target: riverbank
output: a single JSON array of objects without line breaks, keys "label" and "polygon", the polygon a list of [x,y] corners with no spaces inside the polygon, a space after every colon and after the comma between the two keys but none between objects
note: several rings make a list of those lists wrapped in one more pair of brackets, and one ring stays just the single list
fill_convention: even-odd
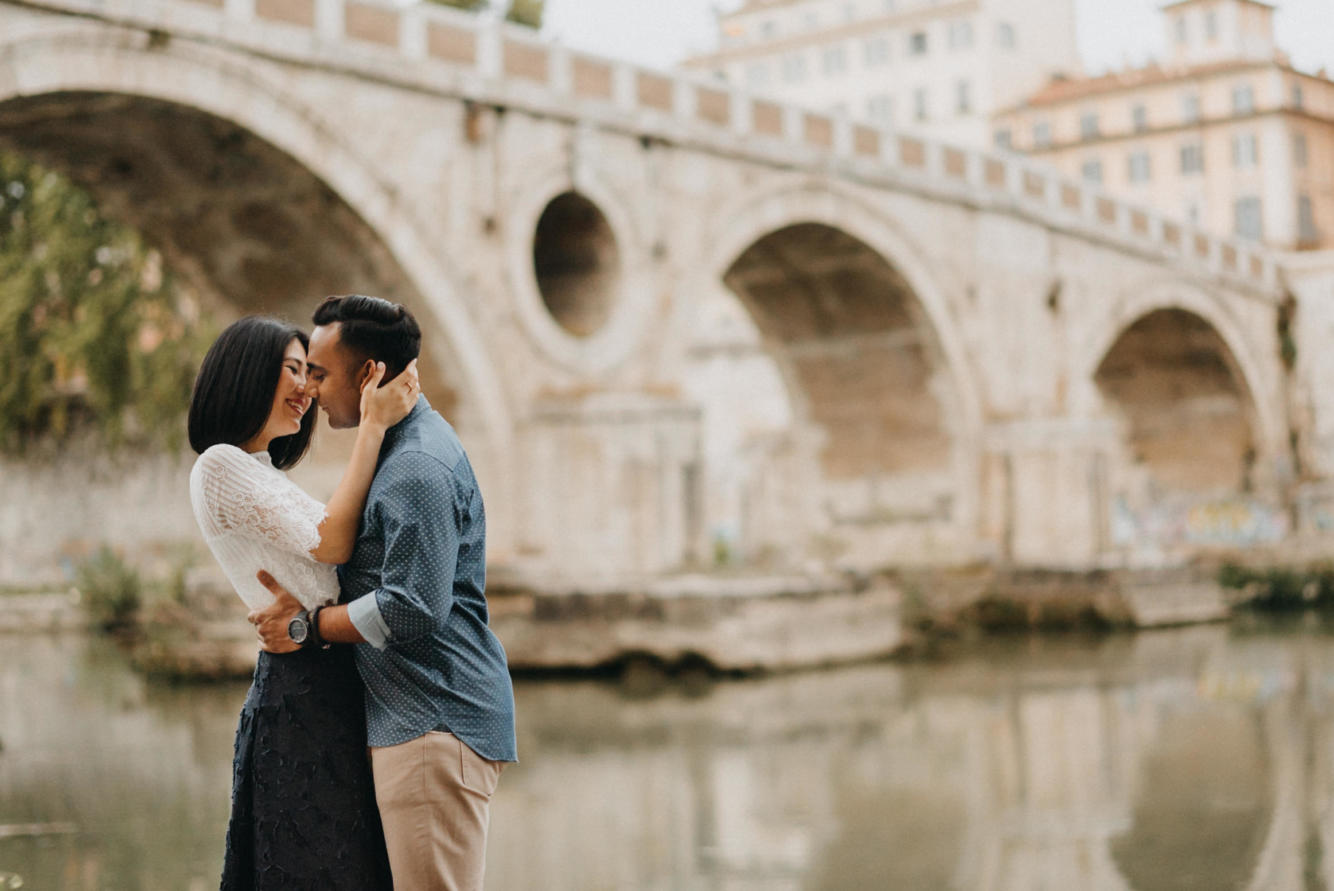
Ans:
[{"label": "riverbank", "polygon": [[[886,572],[877,574],[691,574],[577,585],[494,570],[488,588],[492,627],[504,643],[516,674],[619,673],[631,667],[663,672],[753,675],[889,659],[929,658],[950,642],[1007,631],[1064,632],[1146,628],[1226,620],[1240,604],[1264,593],[1264,579],[1245,578],[1232,590],[1219,582],[1241,577],[1212,565],[1163,570],[1074,572],[980,568]],[[257,648],[243,610],[224,577],[207,567],[185,573],[169,593],[148,597],[116,633],[140,672],[171,680],[223,680],[250,676]],[[25,607],[6,611],[7,630],[56,630],[87,627],[78,592],[48,592],[20,597]]]}]

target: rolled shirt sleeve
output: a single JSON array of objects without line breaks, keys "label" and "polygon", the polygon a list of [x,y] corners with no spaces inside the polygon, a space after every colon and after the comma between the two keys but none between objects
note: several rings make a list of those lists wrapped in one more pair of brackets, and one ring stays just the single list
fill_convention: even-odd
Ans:
[{"label": "rolled shirt sleeve", "polygon": [[390,632],[379,610],[374,591],[348,603],[348,618],[366,642],[378,649],[384,649],[389,642]]},{"label": "rolled shirt sleeve", "polygon": [[451,610],[459,543],[459,524],[452,485],[455,478],[437,459],[416,451],[395,456],[391,483],[378,502],[379,522],[385,544],[380,586],[348,604],[349,618],[368,643],[380,650],[391,643],[415,640],[440,628]]}]

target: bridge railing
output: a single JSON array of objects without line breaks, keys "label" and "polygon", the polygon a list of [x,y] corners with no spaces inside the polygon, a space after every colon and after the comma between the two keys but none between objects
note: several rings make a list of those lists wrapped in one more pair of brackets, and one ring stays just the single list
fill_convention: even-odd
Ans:
[{"label": "bridge railing", "polygon": [[1207,272],[1272,288],[1280,279],[1274,254],[1261,244],[1214,236],[1182,222],[1113,197],[1088,184],[1074,181],[1031,159],[1009,153],[976,151],[756,96],[693,72],[664,72],[573,51],[520,27],[427,2],[404,6],[383,0],[34,0],[38,6],[79,12],[170,33],[195,33],[289,56],[334,55],[340,64],[431,87],[451,87],[479,101],[518,105],[539,112],[568,114],[668,140],[692,143],[718,152],[851,175],[861,180],[923,190],[963,202],[1000,206],[1153,255],[1184,262]]}]

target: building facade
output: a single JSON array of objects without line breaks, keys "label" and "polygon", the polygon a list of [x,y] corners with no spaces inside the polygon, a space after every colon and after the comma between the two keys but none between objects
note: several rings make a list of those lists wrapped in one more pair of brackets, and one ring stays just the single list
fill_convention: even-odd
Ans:
[{"label": "building facade", "polygon": [[709,71],[753,94],[781,96],[783,100],[881,125],[916,130],[943,140],[981,148],[989,142],[991,114],[1033,93],[1055,73],[1078,71],[1074,0],[750,0],[735,12],[719,16],[719,51],[690,61],[687,67]]},{"label": "building facade", "polygon": [[1253,0],[1181,0],[1162,9],[1170,49],[1167,63],[1090,78],[1056,79],[1021,103],[996,115],[993,131],[994,143],[1049,161],[1066,175],[1099,185],[1107,192],[1182,219],[1208,232],[1260,240],[1283,249],[1334,248],[1334,84],[1323,72],[1310,74],[1295,70],[1274,42],[1273,6]]}]

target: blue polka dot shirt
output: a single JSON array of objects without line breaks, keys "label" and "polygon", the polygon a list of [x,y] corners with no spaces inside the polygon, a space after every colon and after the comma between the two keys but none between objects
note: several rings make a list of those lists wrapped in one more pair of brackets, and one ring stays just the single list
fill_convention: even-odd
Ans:
[{"label": "blue polka dot shirt", "polygon": [[494,761],[517,761],[513,692],[504,649],[489,627],[485,587],[485,515],[481,493],[464,449],[451,425],[422,398],[408,417],[387,432],[352,557],[339,571],[343,602],[348,604],[350,619],[368,643],[356,646],[356,661],[365,684],[368,743],[372,746],[394,746],[436,730],[450,731],[480,755]]}]

